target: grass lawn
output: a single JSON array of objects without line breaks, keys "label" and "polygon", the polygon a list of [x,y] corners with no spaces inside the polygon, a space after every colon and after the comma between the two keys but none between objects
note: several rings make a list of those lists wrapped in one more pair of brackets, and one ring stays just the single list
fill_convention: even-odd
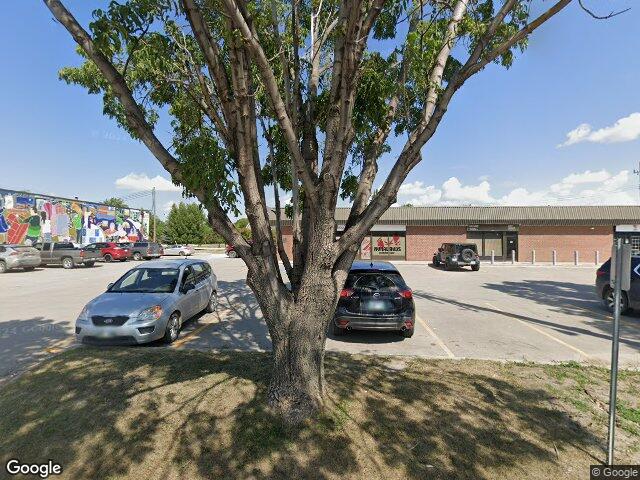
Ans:
[{"label": "grass lawn", "polygon": [[[330,354],[327,358],[326,377],[331,390],[328,409],[319,420],[296,429],[286,429],[266,411],[264,399],[269,371],[269,355],[260,353],[208,353],[160,348],[82,348],[60,354],[0,388],[0,458],[3,467],[9,457],[31,462],[53,460],[63,465],[63,478],[82,479],[115,478],[139,479],[166,478],[272,478],[457,479],[513,479],[588,478],[588,465],[605,459],[608,372],[602,369],[581,367],[576,364],[544,365],[486,362],[407,359]],[[640,372],[622,372],[620,380],[620,406],[617,450],[619,463],[640,463]]]}]

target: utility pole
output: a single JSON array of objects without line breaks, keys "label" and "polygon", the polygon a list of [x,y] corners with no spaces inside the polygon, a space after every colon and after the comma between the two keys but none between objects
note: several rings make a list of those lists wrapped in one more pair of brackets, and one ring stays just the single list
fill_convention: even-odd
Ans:
[{"label": "utility pole", "polygon": [[633,172],[634,174],[638,175],[638,188],[639,200],[640,198],[640,160],[638,164],[638,169],[634,169]]},{"label": "utility pole", "polygon": [[156,239],[156,188],[152,186],[152,202],[153,222],[153,240],[155,243]]}]

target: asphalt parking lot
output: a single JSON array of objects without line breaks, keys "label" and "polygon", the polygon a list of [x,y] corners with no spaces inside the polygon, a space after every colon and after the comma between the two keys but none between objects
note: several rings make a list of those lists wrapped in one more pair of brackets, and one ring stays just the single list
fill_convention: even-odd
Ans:
[{"label": "asphalt parking lot", "polygon": [[[595,267],[487,266],[475,273],[468,270],[444,271],[427,265],[398,262],[398,267],[413,291],[418,315],[415,335],[410,339],[384,332],[350,332],[347,336],[327,339],[327,349],[355,353],[446,358],[467,358],[547,362],[572,360],[605,365],[609,363],[611,318],[601,307],[593,292]],[[73,331],[75,319],[85,303],[103,291],[107,285],[138,262],[97,264],[92,268],[69,270],[53,267],[41,268],[31,272],[11,272],[0,276],[0,379],[7,379],[40,359],[74,344]],[[218,277],[220,304],[217,312],[200,316],[187,324],[173,348],[268,350],[270,346],[267,330],[253,297],[245,282],[246,271],[241,260],[226,258],[220,255],[203,256],[210,260]],[[622,320],[620,360],[624,366],[640,368],[640,313],[634,313]],[[154,346],[122,348],[158,348]]]}]

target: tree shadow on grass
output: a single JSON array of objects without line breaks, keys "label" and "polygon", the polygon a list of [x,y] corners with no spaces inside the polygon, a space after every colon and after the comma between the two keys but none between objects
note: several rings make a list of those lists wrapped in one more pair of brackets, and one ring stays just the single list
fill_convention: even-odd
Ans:
[{"label": "tree shadow on grass", "polygon": [[110,477],[137,478],[454,478],[484,479],[503,478],[530,466],[545,464],[539,476],[533,468],[530,478],[547,478],[548,472],[560,472],[571,458],[585,465],[599,461],[590,454],[599,451],[599,442],[590,431],[561,410],[547,391],[500,378],[490,365],[477,371],[463,363],[411,361],[399,367],[383,357],[358,358],[343,354],[327,354],[328,408],[316,421],[294,428],[284,425],[265,407],[271,355],[264,353],[218,353],[149,349],[83,348],[63,353],[0,390],[1,461],[14,458],[35,463],[50,458],[64,465],[64,478],[87,479]]}]

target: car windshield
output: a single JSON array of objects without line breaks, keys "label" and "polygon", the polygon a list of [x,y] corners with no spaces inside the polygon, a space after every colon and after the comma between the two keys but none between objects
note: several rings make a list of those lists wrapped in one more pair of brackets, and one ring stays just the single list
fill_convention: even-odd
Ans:
[{"label": "car windshield", "polygon": [[115,293],[170,293],[174,291],[178,281],[179,270],[174,268],[138,268],[130,271],[117,281],[108,291]]}]

